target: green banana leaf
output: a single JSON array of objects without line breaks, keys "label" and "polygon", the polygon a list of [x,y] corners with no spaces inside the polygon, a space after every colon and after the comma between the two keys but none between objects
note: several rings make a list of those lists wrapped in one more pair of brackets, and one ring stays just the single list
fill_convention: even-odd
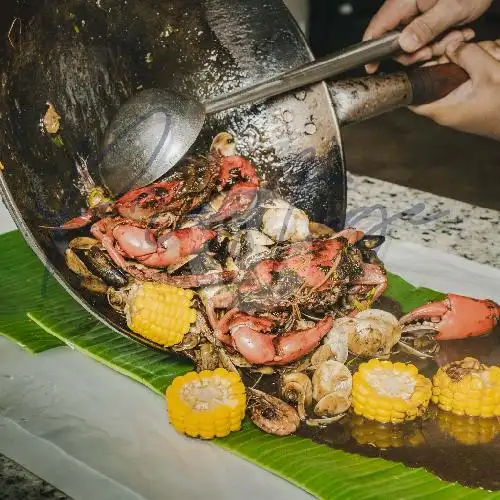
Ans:
[{"label": "green banana leaf", "polygon": [[[26,244],[18,231],[0,235],[0,334],[11,339],[33,353],[67,345],[77,349],[117,371],[143,384],[162,396],[173,378],[192,369],[192,364],[167,354],[153,351],[108,329],[83,310],[48,273]],[[421,468],[409,468],[399,463],[379,458],[367,458],[328,447],[299,436],[276,437],[264,433],[246,419],[241,431],[213,441],[217,445],[276,474],[321,499],[364,499],[387,498],[409,499],[414,498],[461,499],[500,498],[500,492],[491,493],[443,481]],[[397,276],[389,275],[390,284],[386,295],[400,302],[405,312],[427,301],[439,298],[443,294],[424,288],[416,288]]]}]

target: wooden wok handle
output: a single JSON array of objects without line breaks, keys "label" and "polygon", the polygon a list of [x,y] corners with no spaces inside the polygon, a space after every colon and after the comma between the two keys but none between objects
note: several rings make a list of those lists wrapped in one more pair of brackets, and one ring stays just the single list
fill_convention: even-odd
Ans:
[{"label": "wooden wok handle", "polygon": [[452,63],[445,63],[432,66],[421,67],[405,71],[411,84],[413,97],[410,105],[418,105],[430,103],[440,99],[447,95],[469,79],[467,72],[457,65]]}]

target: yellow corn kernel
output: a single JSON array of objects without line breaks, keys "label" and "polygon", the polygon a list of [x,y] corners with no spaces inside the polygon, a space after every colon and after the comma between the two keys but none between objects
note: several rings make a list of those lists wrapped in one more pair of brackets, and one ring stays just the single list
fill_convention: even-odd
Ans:
[{"label": "yellow corn kernel", "polygon": [[500,415],[500,368],[496,366],[489,367],[482,364],[476,359],[468,357],[460,361],[452,362],[440,368],[433,378],[433,395],[432,400],[442,410],[465,416],[487,418]]},{"label": "yellow corn kernel", "polygon": [[352,393],[353,409],[356,414],[378,422],[396,424],[422,416],[428,406],[432,393],[432,384],[430,380],[418,373],[418,369],[414,365],[397,362],[383,361],[375,359],[361,364],[353,377],[353,386]]},{"label": "yellow corn kernel", "polygon": [[227,436],[231,432],[239,430],[246,411],[246,397],[245,388],[238,374],[229,372],[221,367],[213,371],[190,372],[182,376],[176,377],[166,392],[166,400],[170,424],[178,431],[191,437],[199,437],[203,439],[210,439]]},{"label": "yellow corn kernel", "polygon": [[191,301],[193,297],[193,292],[162,283],[146,282],[141,282],[132,284],[125,309],[128,327],[134,332],[141,336],[159,344],[168,347],[180,343],[188,332],[192,323],[196,320],[196,310],[191,307]]}]

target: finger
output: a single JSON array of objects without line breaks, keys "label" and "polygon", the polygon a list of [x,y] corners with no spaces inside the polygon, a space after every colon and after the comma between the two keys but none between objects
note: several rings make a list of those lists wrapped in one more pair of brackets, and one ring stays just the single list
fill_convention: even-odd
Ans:
[{"label": "finger", "polygon": [[467,101],[473,91],[473,84],[472,80],[468,80],[456,89],[440,100],[430,103],[418,106],[408,106],[408,108],[417,114],[423,116],[433,119],[439,123],[444,124],[443,117],[449,116],[454,113],[449,111],[455,109],[460,105],[460,104]]},{"label": "finger", "polygon": [[[461,41],[469,41],[475,37],[475,32],[471,29],[467,28],[462,30],[456,30],[448,34],[441,40],[430,46],[423,48],[412,54],[404,54],[395,58],[396,61],[405,66],[408,66],[416,63],[428,61],[435,57],[445,54],[446,46],[451,43],[457,43]],[[372,74],[376,72],[379,64],[373,63],[365,66],[367,73]],[[487,42],[491,44],[495,42]]]},{"label": "finger", "polygon": [[413,52],[427,45],[445,30],[461,21],[461,12],[455,5],[456,0],[441,0],[426,12],[419,16],[404,29],[399,40],[401,48],[407,52]]},{"label": "finger", "polygon": [[378,70],[379,64],[377,63],[371,63],[366,65],[365,64],[365,69],[368,74],[372,74],[376,72]]},{"label": "finger", "polygon": [[465,42],[473,40],[475,36],[475,31],[469,28],[467,28],[460,30],[455,30],[449,33],[440,40],[431,45],[433,56],[435,57],[443,55],[446,51],[446,47],[451,44],[457,44],[461,42]]},{"label": "finger", "polygon": [[447,45],[446,54],[451,61],[460,66],[470,75],[471,79],[476,81],[489,80],[491,75],[498,72],[498,61],[493,57],[483,48],[479,44],[463,43]]},{"label": "finger", "polygon": [[495,40],[497,41],[487,41],[479,42],[479,46],[487,52],[487,53],[498,61],[500,61],[500,40]]},{"label": "finger", "polygon": [[424,47],[418,51],[413,54],[404,54],[395,58],[396,61],[406,66],[414,64],[419,62],[423,62],[432,59],[433,55],[431,47]]},{"label": "finger", "polygon": [[379,37],[386,32],[395,28],[402,22],[402,20],[418,14],[419,12],[417,5],[416,0],[386,0],[379,10],[371,20],[363,36],[363,40],[368,40]]}]

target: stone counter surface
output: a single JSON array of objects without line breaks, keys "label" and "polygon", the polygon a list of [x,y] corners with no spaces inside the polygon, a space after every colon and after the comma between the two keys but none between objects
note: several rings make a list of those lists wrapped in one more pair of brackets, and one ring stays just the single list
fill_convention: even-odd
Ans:
[{"label": "stone counter surface", "polygon": [[375,234],[383,234],[397,240],[408,241],[450,253],[487,265],[500,268],[500,211],[475,206],[455,200],[368,177],[348,174],[348,210],[346,223]]},{"label": "stone counter surface", "polygon": [[44,499],[59,500],[72,500],[68,496],[56,489],[48,483],[33,474],[15,462],[0,454],[0,500],[40,500]]}]

